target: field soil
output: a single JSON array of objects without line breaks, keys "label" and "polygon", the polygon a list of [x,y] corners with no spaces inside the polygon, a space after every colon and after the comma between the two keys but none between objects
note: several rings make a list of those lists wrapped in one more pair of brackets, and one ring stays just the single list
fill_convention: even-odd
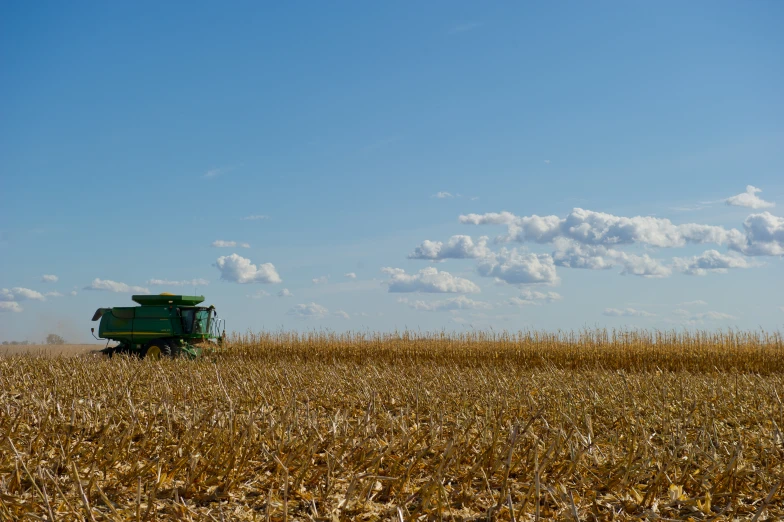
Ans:
[{"label": "field soil", "polygon": [[106,345],[102,344],[73,344],[53,345],[41,344],[39,345],[0,345],[0,357],[6,356],[25,355],[66,356],[64,357],[81,356],[95,354],[102,355],[98,352]]}]

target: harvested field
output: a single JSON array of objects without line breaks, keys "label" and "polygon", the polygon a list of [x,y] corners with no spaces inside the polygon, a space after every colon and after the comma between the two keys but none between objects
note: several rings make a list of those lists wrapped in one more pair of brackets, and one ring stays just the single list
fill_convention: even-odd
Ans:
[{"label": "harvested field", "polygon": [[147,361],[124,357],[50,358],[26,356],[0,357],[0,519],[62,520],[742,520],[780,520],[784,515],[784,344],[779,334],[730,333],[587,332],[572,334],[406,334],[386,336],[276,333],[235,338],[224,351],[195,360]]},{"label": "harvested field", "polygon": [[105,344],[68,344],[58,345],[36,344],[34,345],[0,345],[0,356],[25,355],[65,356],[76,356],[93,354],[104,348]]}]

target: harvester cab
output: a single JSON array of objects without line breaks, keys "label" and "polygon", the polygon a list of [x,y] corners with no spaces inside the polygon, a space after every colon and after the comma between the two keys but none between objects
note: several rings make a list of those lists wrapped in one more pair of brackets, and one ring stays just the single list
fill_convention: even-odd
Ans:
[{"label": "harvester cab", "polygon": [[180,355],[195,357],[201,354],[205,346],[213,344],[222,344],[225,337],[225,321],[219,318],[214,306],[199,306],[204,300],[204,296],[175,295],[166,293],[158,295],[133,295],[132,300],[141,306],[125,307],[101,308],[96,311],[92,320],[100,320],[98,338],[117,342],[117,346],[104,348],[104,352],[111,356],[115,353],[128,353],[156,359],[165,356],[174,357]]}]

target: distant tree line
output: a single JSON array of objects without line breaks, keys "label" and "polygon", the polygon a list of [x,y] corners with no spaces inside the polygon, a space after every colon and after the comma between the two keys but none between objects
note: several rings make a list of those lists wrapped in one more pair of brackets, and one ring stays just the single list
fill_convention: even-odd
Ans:
[{"label": "distant tree line", "polygon": [[[66,343],[65,339],[61,336],[56,334],[49,334],[46,338],[46,344],[53,345],[61,345]],[[23,346],[33,344],[26,340],[24,341],[3,341],[1,345],[19,346]]]}]

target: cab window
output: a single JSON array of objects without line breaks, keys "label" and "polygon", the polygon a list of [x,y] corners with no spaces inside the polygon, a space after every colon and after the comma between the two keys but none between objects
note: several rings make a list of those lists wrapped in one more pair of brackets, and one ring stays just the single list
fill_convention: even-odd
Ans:
[{"label": "cab window", "polygon": [[192,309],[181,308],[180,311],[181,316],[182,326],[183,333],[188,334],[192,334],[193,332],[194,318],[196,310]]}]

